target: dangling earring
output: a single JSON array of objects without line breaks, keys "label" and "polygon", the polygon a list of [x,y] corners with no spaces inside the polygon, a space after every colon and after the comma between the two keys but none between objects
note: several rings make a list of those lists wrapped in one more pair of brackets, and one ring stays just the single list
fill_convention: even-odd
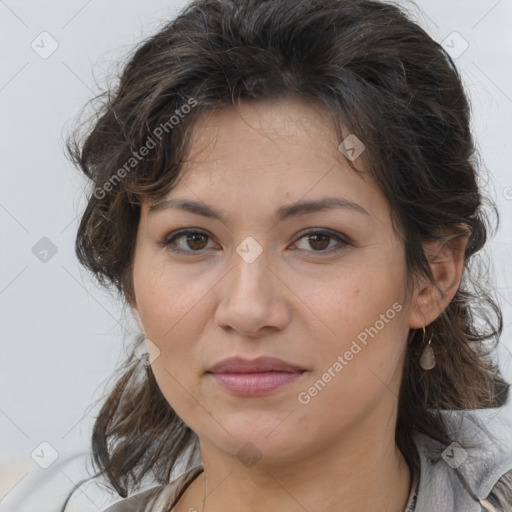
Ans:
[{"label": "dangling earring", "polygon": [[[419,362],[421,367],[425,370],[430,370],[435,367],[436,363],[434,353],[431,344],[432,339],[433,335],[432,335],[429,340],[423,351]],[[423,344],[425,339],[425,328],[423,325]]]},{"label": "dangling earring", "polygon": [[160,351],[158,347],[154,342],[147,338],[144,331],[144,340],[143,342],[145,346],[145,366],[152,365],[155,359],[160,356]]},{"label": "dangling earring", "polygon": [[147,349],[147,345],[145,333],[144,331],[143,334],[144,339],[140,342],[139,343],[135,349],[134,353],[137,358],[144,366],[148,366],[149,365],[149,361]]}]

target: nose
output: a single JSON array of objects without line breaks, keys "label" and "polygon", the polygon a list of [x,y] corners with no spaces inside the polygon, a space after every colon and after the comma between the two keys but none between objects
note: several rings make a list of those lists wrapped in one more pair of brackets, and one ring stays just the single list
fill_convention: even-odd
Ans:
[{"label": "nose", "polygon": [[215,322],[222,328],[236,331],[248,337],[257,337],[274,330],[284,329],[290,320],[290,310],[286,295],[287,288],[269,266],[263,253],[254,261],[250,264],[235,254],[239,260],[228,273],[220,289],[221,298],[215,313]]}]

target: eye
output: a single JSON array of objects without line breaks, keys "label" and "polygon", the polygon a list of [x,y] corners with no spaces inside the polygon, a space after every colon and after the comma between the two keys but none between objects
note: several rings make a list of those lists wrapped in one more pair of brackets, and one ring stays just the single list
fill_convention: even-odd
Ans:
[{"label": "eye", "polygon": [[[311,230],[302,234],[298,241],[305,239],[308,246],[314,249],[312,251],[299,247],[299,250],[305,250],[311,252],[327,253],[330,254],[336,253],[344,249],[349,243],[344,237],[339,234],[332,231],[323,229],[324,230]],[[338,242],[333,246],[330,244],[334,241]]]},{"label": "eye", "polygon": [[207,240],[211,238],[206,232],[197,230],[185,230],[173,234],[162,241],[160,245],[167,248],[171,251],[177,253],[199,253],[204,250],[207,244]]},{"label": "eye", "polygon": [[[208,242],[211,238],[209,234],[200,230],[193,230],[189,229],[173,233],[164,239],[159,245],[175,253],[195,253],[199,254],[207,248]],[[346,246],[350,244],[342,235],[332,231],[323,229],[317,230],[305,231],[295,244],[295,248],[302,239],[306,241],[304,245],[308,244],[312,251],[306,247],[298,247],[299,250],[304,250],[310,252],[333,254],[343,250]]]}]

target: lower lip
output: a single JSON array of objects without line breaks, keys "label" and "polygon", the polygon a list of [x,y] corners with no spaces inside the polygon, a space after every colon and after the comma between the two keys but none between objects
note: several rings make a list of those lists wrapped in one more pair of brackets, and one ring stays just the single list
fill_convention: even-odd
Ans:
[{"label": "lower lip", "polygon": [[246,373],[212,373],[213,378],[224,388],[238,396],[256,396],[271,393],[288,385],[300,378],[305,372],[279,372]]}]

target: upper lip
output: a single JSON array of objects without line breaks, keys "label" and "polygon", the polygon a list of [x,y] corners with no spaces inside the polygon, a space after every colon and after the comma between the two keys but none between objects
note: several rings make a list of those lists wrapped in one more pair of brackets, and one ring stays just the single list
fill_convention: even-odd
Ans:
[{"label": "upper lip", "polygon": [[305,371],[304,369],[296,365],[284,361],[278,358],[266,356],[262,356],[251,360],[240,357],[231,357],[221,360],[210,368],[209,373],[250,373],[274,371],[291,372],[289,373]]}]

